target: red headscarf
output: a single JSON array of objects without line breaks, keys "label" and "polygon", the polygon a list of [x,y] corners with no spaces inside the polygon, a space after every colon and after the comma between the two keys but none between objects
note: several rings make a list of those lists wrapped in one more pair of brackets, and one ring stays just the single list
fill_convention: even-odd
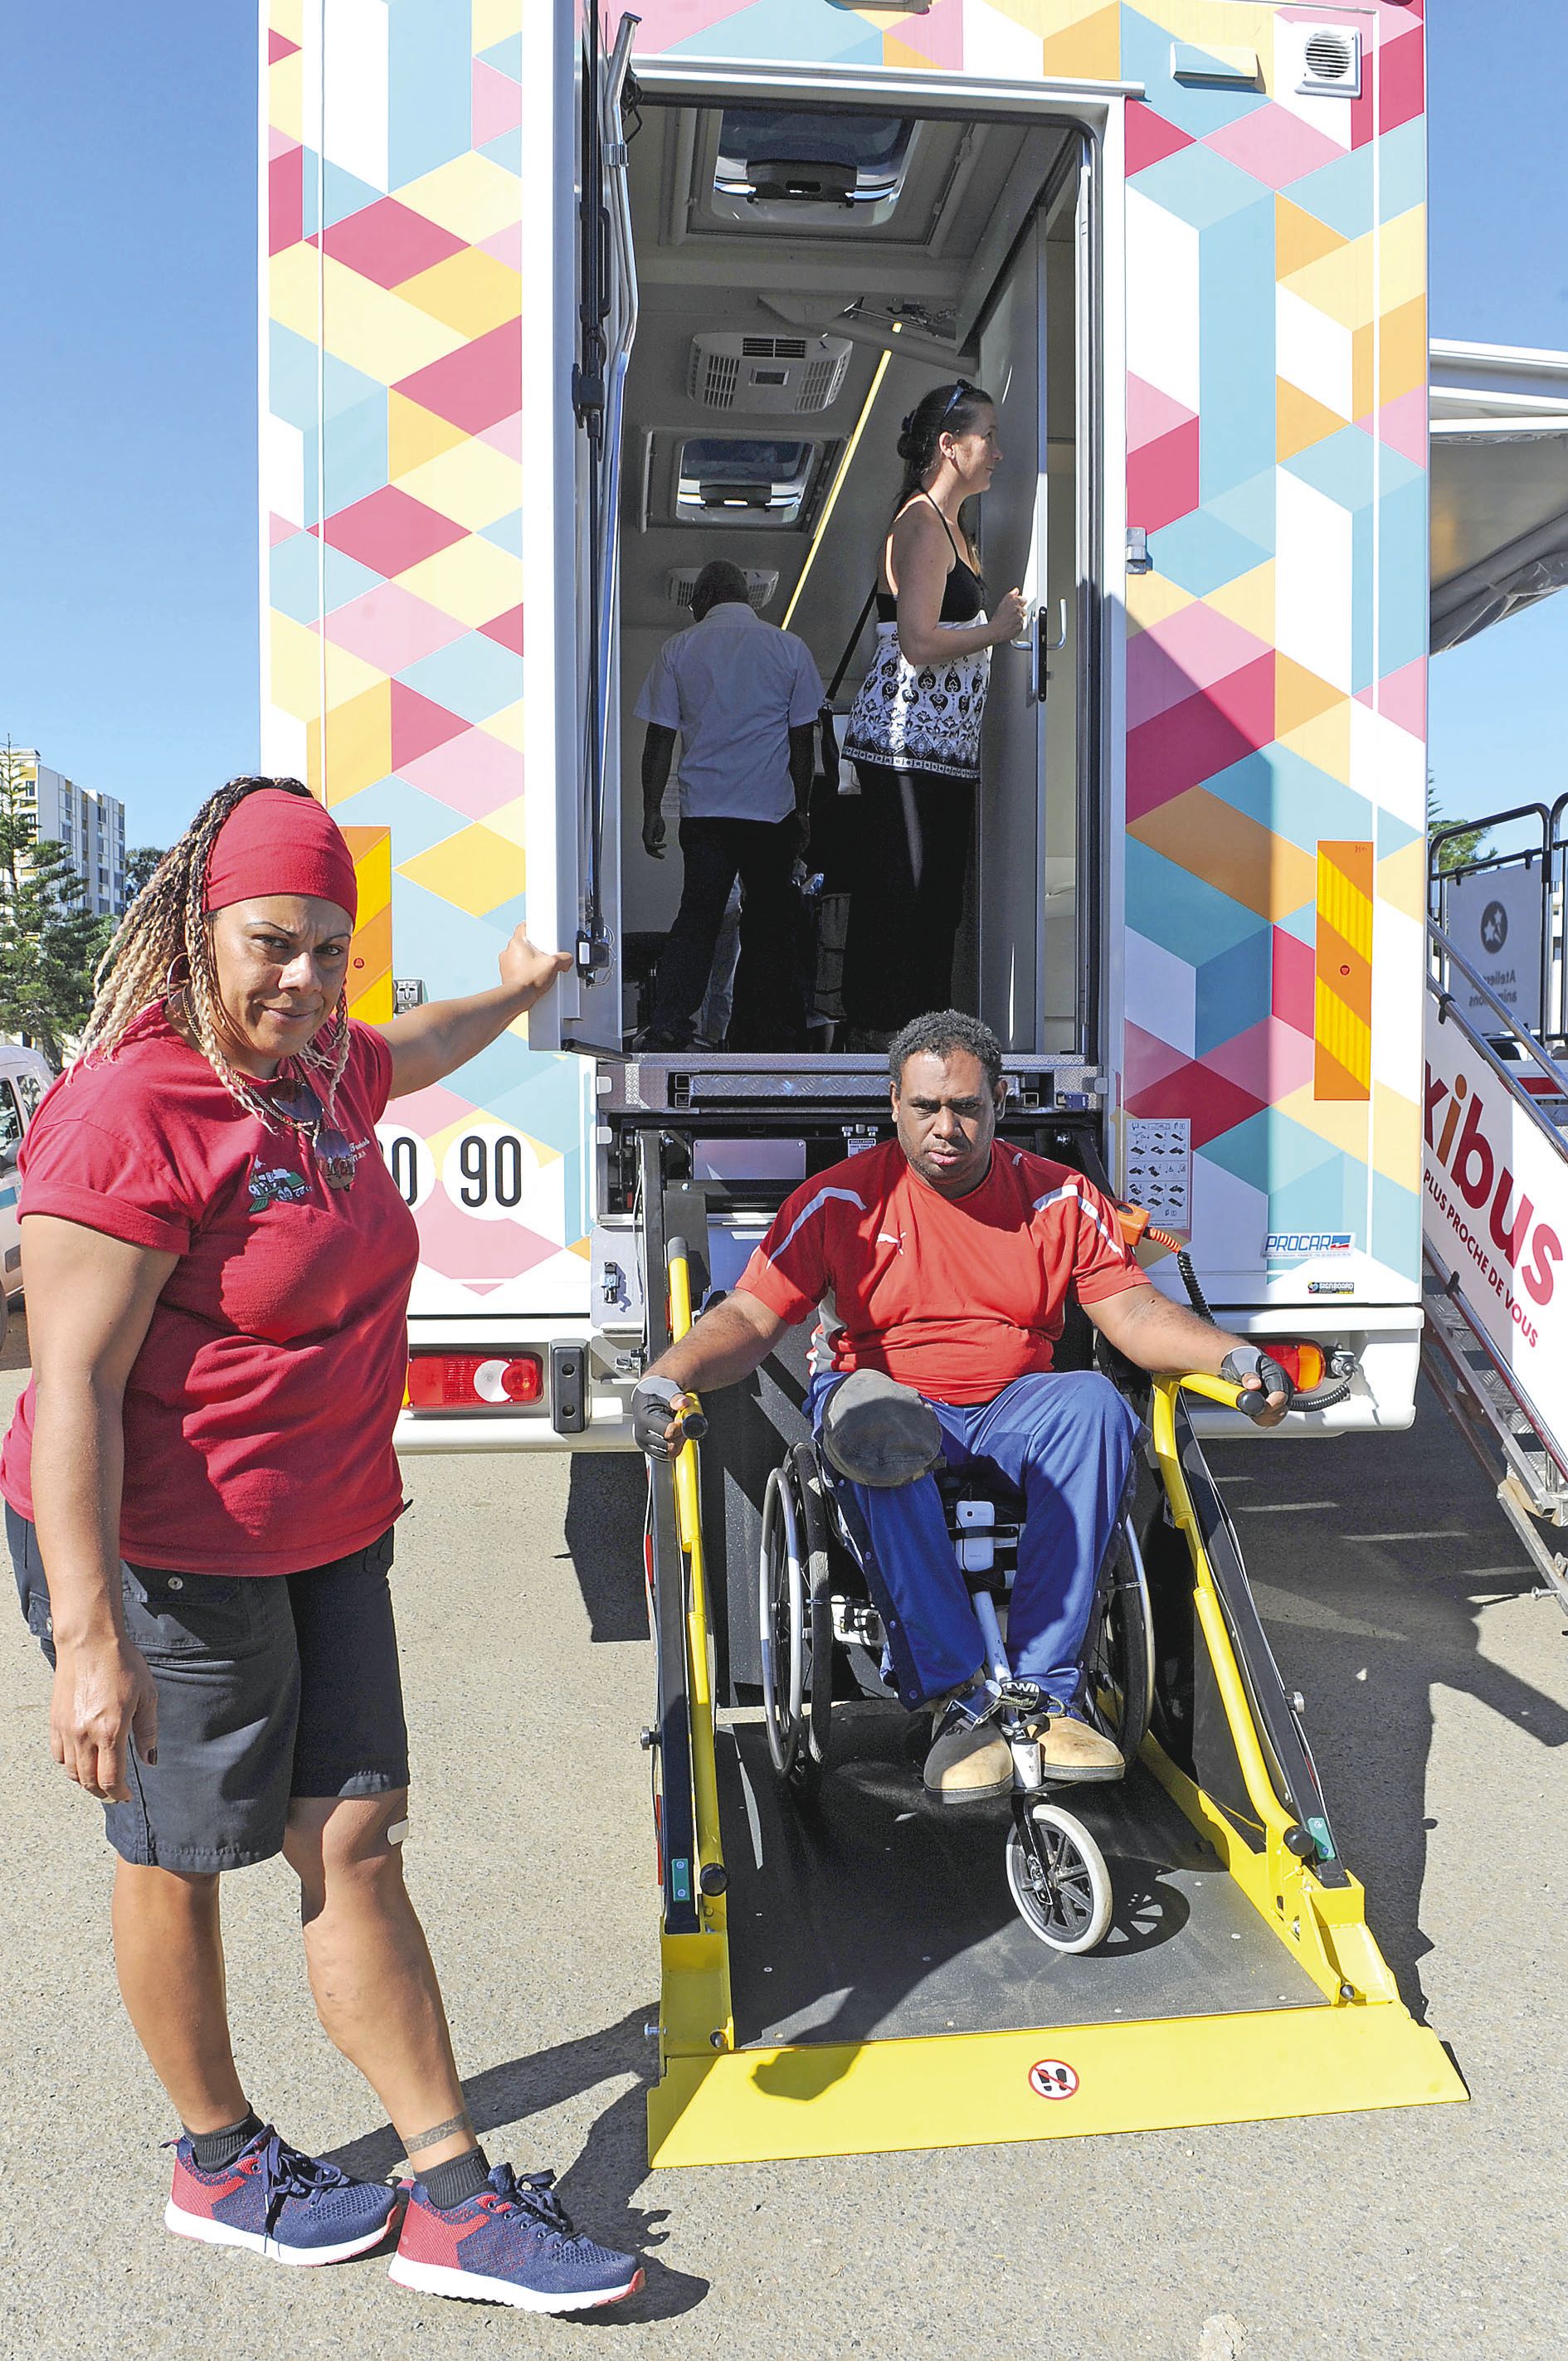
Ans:
[{"label": "red headscarf", "polygon": [[321,897],[338,905],[354,919],[357,910],[357,885],[353,858],[340,829],[320,802],[274,787],[248,794],[224,823],[209,856],[203,906],[210,912],[246,898],[293,894]]}]

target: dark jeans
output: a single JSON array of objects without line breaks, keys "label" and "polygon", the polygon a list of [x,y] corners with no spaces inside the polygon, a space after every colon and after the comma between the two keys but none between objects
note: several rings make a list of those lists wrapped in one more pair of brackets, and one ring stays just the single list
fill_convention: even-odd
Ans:
[{"label": "dark jeans", "polygon": [[954,941],[962,906],[976,793],[970,783],[924,772],[901,773],[857,760],[861,789],[856,863],[844,960],[842,996],[848,1022],[867,1029],[894,1030],[917,1016],[951,1005]]},{"label": "dark jeans", "polygon": [[793,814],[778,823],[722,818],[683,818],[678,833],[684,862],[683,898],[658,964],[652,1029],[655,1036],[683,1048],[690,1041],[694,1016],[704,1000],[726,905],[738,873],[744,895],[740,931],[740,954],[729,1040],[730,1048],[747,1050],[784,1050],[798,1046],[802,1020],[795,983],[795,929],[797,911],[791,874],[799,833]]}]

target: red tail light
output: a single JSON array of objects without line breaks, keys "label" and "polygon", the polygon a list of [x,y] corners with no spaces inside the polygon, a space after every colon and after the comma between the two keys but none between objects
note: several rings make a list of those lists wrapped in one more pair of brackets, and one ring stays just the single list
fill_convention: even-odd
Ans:
[{"label": "red tail light", "polygon": [[1316,1343],[1264,1337],[1258,1340],[1261,1348],[1282,1367],[1290,1378],[1298,1392],[1309,1393],[1322,1386],[1326,1373],[1326,1356]]},{"label": "red tail light", "polygon": [[407,1400],[413,1410],[473,1410],[513,1407],[540,1401],[544,1391],[541,1356],[532,1354],[500,1356],[474,1353],[418,1353],[411,1357],[408,1367]]}]

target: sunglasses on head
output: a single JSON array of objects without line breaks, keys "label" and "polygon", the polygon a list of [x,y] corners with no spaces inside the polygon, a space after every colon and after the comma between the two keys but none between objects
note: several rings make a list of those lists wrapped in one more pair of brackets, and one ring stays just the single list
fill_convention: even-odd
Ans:
[{"label": "sunglasses on head", "polygon": [[959,402],[974,390],[970,381],[960,379],[955,384],[950,391],[936,430],[939,434],[945,429],[947,421]]},{"label": "sunglasses on head", "polygon": [[330,1189],[344,1190],[352,1186],[356,1168],[355,1148],[344,1134],[325,1122],[325,1111],[316,1091],[303,1078],[291,1078],[273,1093],[272,1104],[307,1141]]}]

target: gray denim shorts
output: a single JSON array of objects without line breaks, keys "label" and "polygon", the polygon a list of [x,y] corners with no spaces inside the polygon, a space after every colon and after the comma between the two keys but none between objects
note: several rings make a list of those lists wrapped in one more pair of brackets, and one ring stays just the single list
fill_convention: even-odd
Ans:
[{"label": "gray denim shorts", "polygon": [[[198,1872],[222,1872],[274,1857],[280,1851],[291,1798],[372,1797],[408,1784],[407,1737],[389,1578],[394,1539],[389,1531],[372,1545],[322,1566],[285,1576],[222,1576],[122,1566],[126,1631],[151,1668],[158,1695],[158,1762],[152,1766],[129,1751],[127,1773],[132,1800],[104,1805],[107,1839],[126,1861]],[[5,1522],[24,1615],[52,1667],[55,1654],[48,1589],[34,1528],[7,1505]]]}]

